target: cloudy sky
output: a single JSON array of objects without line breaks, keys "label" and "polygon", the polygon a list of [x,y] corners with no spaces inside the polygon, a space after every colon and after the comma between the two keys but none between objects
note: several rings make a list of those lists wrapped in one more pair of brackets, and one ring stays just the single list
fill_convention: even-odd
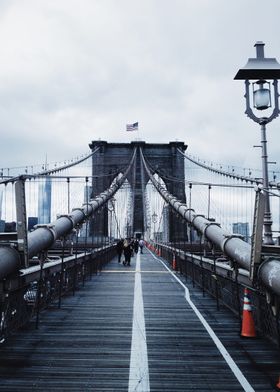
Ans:
[{"label": "cloudy sky", "polygon": [[[259,165],[260,151],[251,147],[260,141],[259,127],[244,115],[245,104],[243,82],[233,80],[238,69],[244,66],[248,58],[255,56],[254,42],[261,40],[266,43],[265,56],[280,58],[280,11],[280,0],[267,0],[264,11],[255,0],[4,0],[0,0],[0,121],[1,143],[0,167],[5,167],[43,162],[46,156],[52,161],[74,157],[88,151],[88,144],[93,140],[101,139],[111,142],[130,141],[137,136],[148,142],[165,142],[180,140],[188,144],[190,153],[205,159],[247,167]],[[279,155],[280,117],[268,126],[269,154],[271,160],[277,160]],[[138,121],[140,128],[139,134],[125,132],[125,124]]]}]

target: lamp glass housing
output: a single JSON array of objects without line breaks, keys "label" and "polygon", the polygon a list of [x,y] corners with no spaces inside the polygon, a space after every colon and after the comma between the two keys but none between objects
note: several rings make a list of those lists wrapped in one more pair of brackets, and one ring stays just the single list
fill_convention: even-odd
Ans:
[{"label": "lamp glass housing", "polygon": [[[254,107],[258,110],[265,110],[271,107],[271,96],[270,83],[263,80],[261,80],[253,84],[253,97]],[[257,84],[258,88],[255,88]]]}]

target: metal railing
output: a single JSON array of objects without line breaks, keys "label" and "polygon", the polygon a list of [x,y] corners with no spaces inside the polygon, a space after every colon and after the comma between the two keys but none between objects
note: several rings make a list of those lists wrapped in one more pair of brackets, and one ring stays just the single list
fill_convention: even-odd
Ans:
[{"label": "metal railing", "polygon": [[239,319],[241,331],[244,290],[245,287],[250,289],[250,296],[253,312],[252,310],[256,329],[259,335],[267,338],[276,344],[280,345],[280,324],[279,320],[280,314],[277,304],[277,299],[269,296],[264,286],[257,290],[253,288],[250,280],[248,271],[238,268],[238,266],[230,263],[230,261],[219,255],[212,254],[209,258],[194,253],[162,244],[155,244],[154,248],[169,264],[172,269],[184,277],[190,284],[199,286],[203,293],[207,293],[216,299],[217,312],[220,310],[221,304],[230,309]]},{"label": "metal railing", "polygon": [[102,248],[75,254],[64,258],[62,253],[61,257],[45,258],[43,254],[37,265],[21,270],[18,277],[8,278],[2,282],[0,289],[1,295],[1,300],[0,343],[4,341],[7,337],[21,327],[33,321],[38,329],[40,312],[51,306],[61,307],[62,296],[71,294],[74,295],[76,290],[95,275],[101,271],[103,267],[115,256],[115,246],[107,246]]}]

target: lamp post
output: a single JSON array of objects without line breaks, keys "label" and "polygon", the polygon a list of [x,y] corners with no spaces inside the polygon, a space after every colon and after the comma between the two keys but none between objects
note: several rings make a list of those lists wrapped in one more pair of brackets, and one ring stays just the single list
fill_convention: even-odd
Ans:
[{"label": "lamp post", "polygon": [[[261,129],[262,166],[263,188],[265,196],[264,229],[264,244],[273,244],[272,233],[272,220],[270,208],[270,203],[268,189],[269,189],[268,166],[267,141],[266,136],[266,125],[278,116],[280,112],[279,109],[278,79],[280,78],[280,66],[275,58],[266,58],[264,55],[264,43],[260,41],[255,43],[256,51],[256,58],[249,58],[247,64],[236,73],[235,80],[245,80],[245,89],[246,109],[245,114],[251,119],[259,124]],[[258,116],[254,112],[259,111],[270,110],[270,115]],[[267,80],[273,80],[272,86]],[[250,82],[250,80],[255,80],[255,82]],[[253,103],[253,109],[251,106]]]},{"label": "lamp post", "polygon": [[155,233],[155,225],[157,222],[158,215],[154,212],[152,215],[152,221],[154,225],[154,240],[156,239],[155,236],[156,238]]}]

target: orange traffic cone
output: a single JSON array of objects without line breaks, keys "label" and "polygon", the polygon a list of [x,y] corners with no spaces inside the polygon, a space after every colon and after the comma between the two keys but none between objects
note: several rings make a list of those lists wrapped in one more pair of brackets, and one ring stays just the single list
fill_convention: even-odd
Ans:
[{"label": "orange traffic cone", "polygon": [[176,257],[175,253],[173,254],[172,267],[175,271],[176,269]]},{"label": "orange traffic cone", "polygon": [[276,385],[277,390],[279,390],[280,392],[280,377],[279,375],[278,382]]},{"label": "orange traffic cone", "polygon": [[256,337],[256,333],[254,323],[251,304],[249,296],[249,291],[246,287],[244,290],[244,296],[243,315],[241,335],[241,336],[246,337]]}]

